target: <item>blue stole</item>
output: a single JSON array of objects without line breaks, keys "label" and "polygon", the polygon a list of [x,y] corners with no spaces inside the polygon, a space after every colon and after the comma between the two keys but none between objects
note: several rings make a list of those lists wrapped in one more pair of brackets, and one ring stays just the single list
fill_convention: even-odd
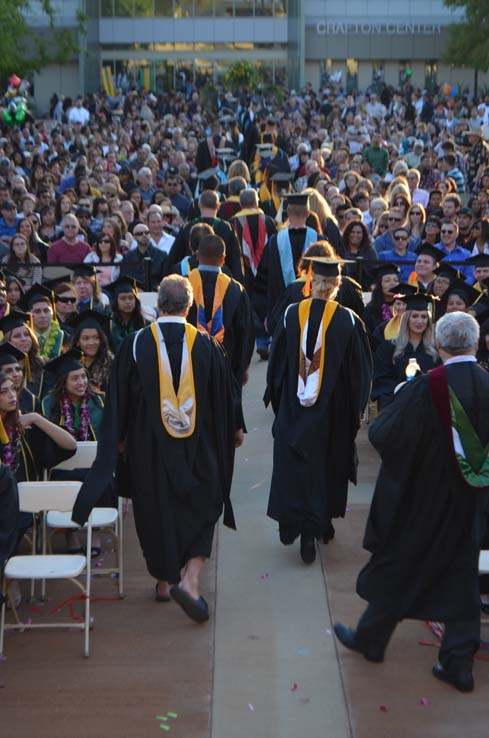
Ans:
[{"label": "blue stole", "polygon": [[[286,287],[294,281],[297,277],[295,267],[292,256],[292,246],[290,241],[289,228],[284,228],[277,233],[277,246],[281,267],[283,280]],[[302,253],[307,249],[310,244],[318,240],[318,233],[310,227],[306,227],[306,233]]]},{"label": "blue stole", "polygon": [[190,256],[186,256],[181,262],[181,272],[182,276],[187,277],[189,273],[189,262],[191,257]]}]

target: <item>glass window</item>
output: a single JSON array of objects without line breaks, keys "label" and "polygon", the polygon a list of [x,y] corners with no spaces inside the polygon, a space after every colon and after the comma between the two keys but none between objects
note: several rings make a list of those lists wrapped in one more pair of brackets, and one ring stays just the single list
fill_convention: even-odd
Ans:
[{"label": "glass window", "polygon": [[274,7],[275,3],[274,0],[255,0],[255,16],[272,16],[274,11]]},{"label": "glass window", "polygon": [[116,17],[132,17],[133,13],[133,0],[114,0],[114,13]]},{"label": "glass window", "polygon": [[168,17],[173,16],[173,0],[154,0],[154,12],[155,16],[162,17]]},{"label": "glass window", "polygon": [[195,0],[194,4],[195,6],[194,12],[195,16],[199,16],[210,17],[213,15],[213,0]]},{"label": "glass window", "polygon": [[[236,17],[252,17],[254,14],[254,0],[234,0],[234,11]],[[216,0],[216,3],[219,4],[219,0]]]},{"label": "glass window", "polygon": [[233,11],[234,13],[233,4],[234,6],[233,0],[214,0],[214,12],[215,16],[224,17],[233,17]]},{"label": "glass window", "polygon": [[175,0],[174,5],[174,16],[177,18],[185,18],[192,17],[194,12],[193,7],[193,0]]},{"label": "glass window", "polygon": [[346,87],[348,92],[358,89],[358,60],[350,58],[346,60],[347,72]]},{"label": "glass window", "polygon": [[101,0],[101,17],[112,17],[114,13],[113,0]]},{"label": "glass window", "polygon": [[151,17],[153,14],[153,0],[134,0],[134,16],[141,17]]}]

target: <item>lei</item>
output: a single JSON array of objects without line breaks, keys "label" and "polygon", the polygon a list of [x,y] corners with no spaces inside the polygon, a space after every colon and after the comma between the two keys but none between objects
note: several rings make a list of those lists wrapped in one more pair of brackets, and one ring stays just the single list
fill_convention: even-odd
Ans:
[{"label": "lei", "polygon": [[14,475],[17,471],[19,466],[21,453],[21,437],[17,426],[7,426],[5,429],[9,439],[8,443],[0,445],[0,453],[1,461],[10,467]]},{"label": "lei", "polygon": [[59,329],[59,324],[57,320],[53,318],[50,326],[48,334],[41,351],[41,355],[45,358],[54,358],[51,354],[56,345],[58,337]]},{"label": "lei", "polygon": [[80,406],[80,420],[78,429],[75,428],[75,409],[73,404],[65,392],[61,397],[61,418],[62,424],[70,434],[74,438],[79,441],[86,441],[90,440],[90,413],[88,405],[89,395],[85,393]]}]

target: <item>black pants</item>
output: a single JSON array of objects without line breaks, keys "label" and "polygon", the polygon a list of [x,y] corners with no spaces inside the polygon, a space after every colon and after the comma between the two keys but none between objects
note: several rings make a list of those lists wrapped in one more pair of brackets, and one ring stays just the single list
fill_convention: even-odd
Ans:
[{"label": "black pants", "polygon": [[[458,670],[472,667],[474,656],[480,646],[480,611],[476,612],[471,619],[449,621],[445,622],[445,630],[439,653],[440,664],[447,670]],[[383,655],[385,650],[398,622],[396,617],[388,613],[380,606],[374,603],[370,603],[358,622],[355,639],[355,643],[362,651],[366,651],[374,655]]]}]

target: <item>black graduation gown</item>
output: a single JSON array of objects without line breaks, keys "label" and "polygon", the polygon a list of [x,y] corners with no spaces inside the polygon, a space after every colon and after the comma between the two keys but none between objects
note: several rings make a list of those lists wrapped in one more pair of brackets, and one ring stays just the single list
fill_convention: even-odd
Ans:
[{"label": "black graduation gown", "polygon": [[[341,305],[352,310],[362,319],[365,308],[361,286],[353,279],[347,276],[343,275],[340,287],[335,300]],[[273,334],[276,329],[277,324],[282,321],[286,310],[289,305],[305,299],[302,291],[304,287],[306,279],[302,277],[293,282],[286,288],[273,313],[268,322],[269,333]]]},{"label": "black graduation gown", "polygon": [[[73,519],[83,525],[94,506],[112,484],[115,471],[115,490],[118,495],[132,497],[137,532],[150,574],[158,579],[176,582],[180,581],[180,569],[192,555],[209,555],[208,551],[199,551],[196,544],[216,523],[224,509],[224,525],[235,527],[230,495],[234,458],[235,425],[230,371],[222,350],[217,343],[202,333],[197,334],[192,352],[197,409],[195,431],[188,439],[175,439],[167,433],[161,421],[157,350],[149,327],[139,333],[137,341],[137,365],[133,356],[133,345],[137,334],[126,337],[115,358],[98,441],[97,457],[81,489],[74,508]],[[126,450],[125,457],[119,456],[118,447],[124,441]]]},{"label": "black graduation gown", "polygon": [[439,359],[434,359],[426,353],[421,342],[415,350],[409,342],[403,353],[394,359],[395,342],[391,340],[382,340],[376,350],[374,356],[374,368],[371,399],[379,402],[379,409],[383,408],[393,400],[395,387],[406,379],[405,371],[410,358],[416,358],[422,373],[426,373],[440,363]]},{"label": "black graduation gown", "polygon": [[[274,440],[272,480],[267,515],[279,522],[282,542],[290,543],[300,534],[305,524],[313,530],[316,537],[323,537],[328,529],[330,519],[345,515],[348,481],[356,482],[357,459],[355,445],[355,438],[360,425],[360,418],[368,400],[370,390],[372,363],[368,341],[363,324],[352,312],[340,306],[336,309],[326,335],[326,351],[322,386],[316,403],[310,407],[302,407],[297,397],[300,331],[297,305],[292,305],[286,315],[285,324],[279,324],[273,338],[267,376],[267,387],[274,412],[276,416],[272,430]],[[325,301],[312,300],[311,321],[318,305],[320,321]]]},{"label": "black graduation gown", "polygon": [[[448,435],[433,405],[427,376],[420,376],[405,385],[392,402],[372,423],[369,430],[369,439],[381,456],[382,462],[366,527],[364,546],[373,556],[358,576],[357,591],[362,598],[379,606],[394,617],[446,621],[472,619],[480,610],[478,579],[478,559],[488,505],[488,493],[467,489],[458,477],[448,443]],[[489,375],[474,363],[465,362],[446,366],[448,383],[460,401],[483,444],[489,441]]]},{"label": "black graduation gown", "polygon": [[189,222],[181,229],[172,246],[165,262],[165,276],[172,272],[173,267],[185,257],[190,254],[189,241],[191,228],[198,223],[206,223],[214,229],[215,234],[220,236],[223,239],[226,246],[226,252],[225,263],[228,267],[233,278],[243,284],[244,282],[244,263],[240,247],[235,232],[229,223],[219,218],[205,217],[199,217]]},{"label": "black graduation gown", "polygon": [[[276,234],[269,241],[264,250],[253,286],[252,306],[262,324],[270,319],[287,286],[284,282]],[[290,228],[289,232],[293,261],[296,273],[301,258],[306,237],[306,228]]]},{"label": "black graduation gown", "polygon": [[40,399],[35,395],[31,391],[25,387],[23,387],[20,392],[19,397],[19,408],[22,414],[26,414],[32,412],[41,413],[41,406]]},{"label": "black graduation gown", "polygon": [[18,493],[16,481],[10,469],[7,465],[3,464],[0,467],[0,570],[2,569],[5,562],[14,552],[19,536],[19,527],[18,523],[19,517],[19,506]]},{"label": "black graduation gown", "polygon": [[[222,304],[223,322],[225,331],[223,345],[234,379],[233,385],[236,396],[235,409],[236,428],[245,428],[242,406],[242,390],[244,374],[250,363],[254,347],[254,330],[250,304],[248,296],[244,289],[236,280],[232,280],[227,289]],[[200,272],[202,281],[206,320],[210,321],[212,317],[212,309],[218,272],[204,270]],[[194,302],[187,317],[188,322],[197,327],[197,308]]]}]

